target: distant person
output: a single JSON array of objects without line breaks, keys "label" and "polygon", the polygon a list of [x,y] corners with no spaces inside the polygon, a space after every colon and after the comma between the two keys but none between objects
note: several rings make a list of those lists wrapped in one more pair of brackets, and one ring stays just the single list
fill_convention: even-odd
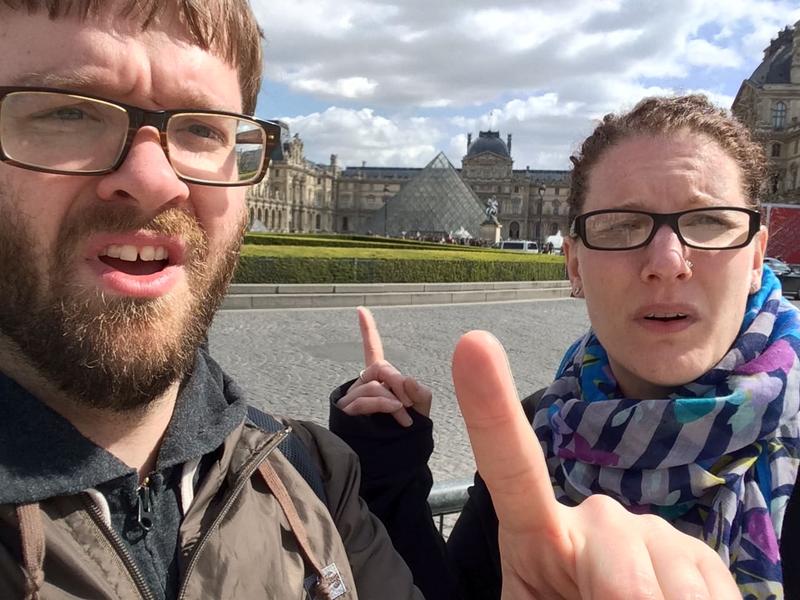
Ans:
[{"label": "distant person", "polygon": [[[766,171],[763,151],[742,125],[700,95],[645,99],[627,114],[606,116],[575,156],[569,200],[571,228],[563,247],[574,296],[585,298],[592,328],[566,351],[553,383],[519,403],[502,346],[488,334],[474,331],[461,339],[453,359],[454,383],[478,466],[474,488],[446,544],[447,557],[461,598],[735,598],[800,598],[800,497],[797,487],[800,441],[800,311],[782,297],[779,281],[763,262],[768,233],[760,224],[758,201]],[[406,448],[394,443],[399,456],[415,456],[428,439],[416,432]],[[436,557],[428,563],[420,559],[414,569],[438,568]]]}]

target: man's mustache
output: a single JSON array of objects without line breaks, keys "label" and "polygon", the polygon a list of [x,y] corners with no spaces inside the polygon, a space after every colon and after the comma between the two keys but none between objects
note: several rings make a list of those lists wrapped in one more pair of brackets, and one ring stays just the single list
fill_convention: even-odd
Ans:
[{"label": "man's mustache", "polygon": [[136,231],[146,231],[168,236],[180,237],[186,244],[190,252],[203,252],[208,246],[207,236],[194,216],[184,209],[172,207],[152,216],[145,215],[134,205],[118,203],[107,204],[96,204],[77,213],[67,222],[58,237],[58,249],[68,248],[78,241],[96,233],[130,233]]}]

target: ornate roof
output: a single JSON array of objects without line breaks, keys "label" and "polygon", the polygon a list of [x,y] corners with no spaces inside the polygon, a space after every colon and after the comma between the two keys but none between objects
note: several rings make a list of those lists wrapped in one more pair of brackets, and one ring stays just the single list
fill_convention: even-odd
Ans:
[{"label": "ornate roof", "polygon": [[772,40],[769,47],[765,49],[765,57],[754,71],[748,80],[757,87],[761,87],[765,84],[790,84],[790,71],[792,58],[793,40],[793,30],[787,26],[784,30],[780,31],[778,37]]},{"label": "ornate roof", "polygon": [[468,148],[467,157],[471,157],[486,152],[490,152],[499,155],[503,157],[510,158],[509,150],[505,142],[500,139],[499,131],[480,131],[478,138],[471,143]]}]

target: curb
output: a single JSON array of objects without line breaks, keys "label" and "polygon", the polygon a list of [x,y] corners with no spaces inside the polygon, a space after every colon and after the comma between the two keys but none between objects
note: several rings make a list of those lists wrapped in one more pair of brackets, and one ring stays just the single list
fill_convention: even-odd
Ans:
[{"label": "curb", "polygon": [[306,308],[328,308],[339,307],[474,303],[568,298],[571,290],[568,281],[546,281],[542,282],[499,282],[384,284],[233,284],[220,309],[227,310]]}]

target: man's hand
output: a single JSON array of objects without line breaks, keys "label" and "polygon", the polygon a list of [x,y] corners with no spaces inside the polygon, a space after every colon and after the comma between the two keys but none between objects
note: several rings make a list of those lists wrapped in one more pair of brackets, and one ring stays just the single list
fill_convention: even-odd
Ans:
[{"label": "man's hand", "polygon": [[398,423],[406,427],[412,425],[412,419],[406,409],[412,407],[417,412],[427,417],[430,413],[432,394],[430,389],[420,384],[412,377],[403,375],[384,358],[382,343],[375,321],[370,311],[364,307],[357,308],[363,347],[365,368],[346,394],[337,402],[337,406],[349,415],[364,415],[376,413],[391,413]]},{"label": "man's hand", "polygon": [[692,598],[714,600],[741,598],[732,576],[720,558],[703,542],[681,533],[661,518],[651,515],[634,515],[608,496],[593,495],[576,507],[568,507],[556,501],[540,444],[525,416],[517,395],[505,352],[497,339],[487,332],[473,331],[463,336],[457,345],[453,359],[453,376],[456,392],[479,471],[491,494],[498,518],[504,599],[571,599],[592,598],[611,600]]}]

